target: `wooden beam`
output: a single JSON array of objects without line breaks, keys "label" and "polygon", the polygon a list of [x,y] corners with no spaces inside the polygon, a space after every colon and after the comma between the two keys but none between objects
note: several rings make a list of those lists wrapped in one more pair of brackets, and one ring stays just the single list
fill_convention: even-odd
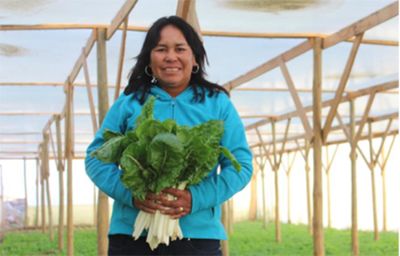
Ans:
[{"label": "wooden beam", "polygon": [[309,40],[305,40],[305,41],[296,46],[289,50],[262,64],[242,75],[224,84],[223,87],[229,91],[239,86],[244,83],[249,81],[279,66],[280,60],[288,61],[308,51],[313,47]]},{"label": "wooden beam", "polygon": [[188,20],[189,12],[189,8],[191,4],[191,0],[178,0],[178,7],[177,5],[176,15],[180,17],[185,20]]},{"label": "wooden beam", "polygon": [[94,29],[88,39],[83,51],[82,52],[78,59],[75,63],[73,68],[65,83],[65,84],[72,83],[74,82],[79,73],[81,68],[82,68],[83,61],[87,58],[90,53],[92,48],[93,48],[94,44],[96,41],[96,34]]},{"label": "wooden beam", "polygon": [[[299,39],[309,39],[318,37],[324,39],[332,35],[331,34],[317,33],[272,33],[256,32],[222,31],[216,31],[205,30],[201,31],[203,36],[216,37],[250,38],[260,38]],[[90,30],[104,28],[108,28],[110,24],[87,24],[65,23],[50,23],[52,24],[18,25],[15,24],[11,25],[0,25],[0,31],[42,30]],[[399,44],[398,41],[390,40],[364,39],[362,41],[363,44],[371,44],[378,45],[393,46],[398,47]],[[131,25],[127,27],[127,31],[143,32],[147,32],[150,28],[147,26],[137,26]],[[345,40],[345,42],[352,42],[354,41],[353,37]],[[123,28],[119,27],[117,29],[121,30]]]},{"label": "wooden beam", "polygon": [[323,142],[325,142],[331,128],[332,122],[342,98],[344,90],[346,86],[353,66],[360,44],[360,42],[363,36],[363,34],[359,34],[361,35],[357,35],[356,40],[354,43],[347,61],[337,89],[337,91],[334,97],[332,106],[331,107],[323,129],[323,133],[322,136]]},{"label": "wooden beam", "polygon": [[106,36],[106,40],[109,40],[120,26],[124,20],[128,17],[132,9],[133,9],[137,2],[137,0],[126,0],[126,2],[124,4],[113,19],[111,23],[108,27],[106,31],[107,35]]},{"label": "wooden beam", "polygon": [[323,48],[328,48],[340,42],[362,33],[398,15],[398,10],[399,8],[397,0],[395,2],[379,10],[356,22],[342,29],[328,37],[324,39],[323,44]]},{"label": "wooden beam", "polygon": [[121,83],[123,68],[125,53],[126,46],[127,28],[128,22],[128,18],[127,16],[124,22],[124,23],[121,41],[120,51],[119,56],[118,68],[116,82],[116,86],[114,96],[114,102],[118,98],[120,93]]},{"label": "wooden beam", "polygon": [[86,58],[84,58],[83,61],[83,67],[85,80],[87,92],[89,103],[90,113],[92,124],[93,133],[94,135],[98,128],[98,124],[97,122],[95,106],[92,92],[91,87],[90,78],[87,63]]},{"label": "wooden beam", "polygon": [[[360,97],[371,94],[393,89],[398,87],[398,80],[394,81],[392,81],[372,86],[366,89],[362,89],[354,92],[350,95],[346,95],[341,98],[341,103],[349,101],[350,99],[354,99]],[[271,121],[268,119],[263,119],[252,124],[248,125],[245,127],[246,131],[268,124]],[[289,118],[292,118],[297,116],[297,111],[295,110],[279,116],[275,116],[277,121],[285,120]],[[329,100],[322,103],[322,107],[328,107],[333,105],[334,101],[334,99],[330,100]],[[304,108],[305,111],[308,112],[312,111],[312,105],[305,107]]]},{"label": "wooden beam", "polygon": [[356,135],[355,140],[358,141],[358,139],[361,135],[363,128],[368,118],[368,114],[371,108],[373,102],[375,98],[375,93],[374,93],[370,95],[366,106],[364,112],[363,116],[361,120],[361,122],[359,126],[359,129]]},{"label": "wooden beam", "polygon": [[306,113],[304,110],[303,105],[301,102],[300,97],[299,97],[292,79],[286,66],[284,61],[281,58],[280,61],[279,65],[285,79],[296,108],[306,134],[306,138],[311,139],[312,135],[312,130],[307,118]]}]

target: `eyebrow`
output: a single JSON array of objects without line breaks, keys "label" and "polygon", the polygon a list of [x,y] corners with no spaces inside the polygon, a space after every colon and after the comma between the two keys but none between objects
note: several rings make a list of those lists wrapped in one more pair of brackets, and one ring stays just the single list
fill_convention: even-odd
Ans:
[{"label": "eyebrow", "polygon": [[[167,44],[164,44],[160,43],[155,46],[157,47],[167,47]],[[189,44],[185,43],[178,43],[174,46],[186,46]]]}]

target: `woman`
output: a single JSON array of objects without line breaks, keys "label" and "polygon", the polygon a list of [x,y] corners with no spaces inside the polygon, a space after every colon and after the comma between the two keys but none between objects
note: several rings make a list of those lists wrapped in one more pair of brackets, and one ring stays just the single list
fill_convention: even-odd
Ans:
[{"label": "woman", "polygon": [[[220,240],[227,237],[221,222],[221,204],[243,188],[249,182],[252,172],[252,157],[246,139],[243,125],[224,88],[205,80],[204,64],[206,53],[202,43],[194,29],[182,19],[176,16],[159,18],[149,29],[136,63],[131,72],[128,85],[123,93],[110,109],[94,139],[87,151],[86,170],[93,182],[104,192],[114,200],[113,209],[109,232],[109,255],[221,255]],[[221,143],[233,153],[243,168],[239,173],[232,166],[230,161],[222,157],[218,160],[221,172],[217,174],[217,165],[201,183],[182,190],[170,188],[164,190],[162,194],[172,194],[177,200],[170,201],[161,195],[148,194],[145,201],[133,199],[131,194],[120,181],[121,170],[114,164],[105,164],[91,157],[89,154],[104,143],[102,135],[105,129],[123,133],[128,130],[132,129],[144,103],[149,95],[155,95],[154,118],[160,120],[173,119],[180,125],[194,126],[210,120],[224,120],[224,133]],[[178,218],[185,239],[172,241],[168,246],[162,245],[151,251],[143,236],[136,241],[132,239],[133,223],[140,210],[151,213],[157,210],[174,218]]]}]

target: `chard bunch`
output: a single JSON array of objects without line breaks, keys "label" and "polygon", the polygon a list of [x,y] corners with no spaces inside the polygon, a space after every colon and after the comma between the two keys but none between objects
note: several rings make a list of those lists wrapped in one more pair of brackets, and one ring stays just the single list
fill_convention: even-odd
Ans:
[{"label": "chard bunch", "polygon": [[[106,163],[117,163],[123,171],[121,178],[122,182],[131,192],[134,197],[143,201],[149,192],[157,194],[167,187],[176,187],[182,189],[189,185],[197,184],[202,181],[216,165],[221,154],[230,160],[236,170],[240,171],[241,166],[228,149],[219,145],[223,134],[223,120],[211,120],[199,125],[192,127],[177,125],[174,120],[169,119],[162,122],[154,119],[153,113],[155,97],[151,96],[146,102],[140,115],[137,119],[135,129],[122,134],[106,130],[103,135],[105,143],[90,155]],[[169,224],[161,224],[165,220],[157,215],[157,220],[148,214],[141,211],[135,223],[134,237],[138,238],[144,229],[153,230],[155,225],[166,226],[166,230],[161,232],[155,231],[158,235],[148,233],[148,241],[153,249],[161,242],[168,244],[170,238],[182,237],[178,222],[171,220]]]}]

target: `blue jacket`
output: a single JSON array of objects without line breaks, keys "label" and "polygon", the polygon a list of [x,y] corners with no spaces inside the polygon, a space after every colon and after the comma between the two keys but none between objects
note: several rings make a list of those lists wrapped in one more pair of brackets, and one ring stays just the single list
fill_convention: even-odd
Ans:
[{"label": "blue jacket", "polygon": [[[251,178],[252,172],[252,156],[246,140],[244,128],[237,112],[226,94],[221,92],[210,97],[206,95],[205,102],[192,102],[194,92],[190,86],[175,98],[171,97],[168,93],[159,87],[153,86],[150,93],[157,97],[154,107],[154,118],[163,121],[167,119],[173,119],[180,125],[194,126],[210,120],[224,120],[224,133],[221,144],[229,149],[235,156],[243,168],[238,172],[234,169],[229,160],[221,157],[219,163],[221,172],[217,173],[217,166],[211,171],[210,175],[200,183],[189,187],[192,197],[192,206],[191,213],[179,219],[184,238],[226,239],[226,234],[221,221],[221,204],[230,198],[237,192],[244,188]],[[121,171],[116,164],[106,164],[94,158],[89,154],[104,143],[102,135],[105,129],[121,133],[134,128],[135,121],[141,111],[142,105],[131,95],[122,94],[112,106],[104,119],[101,127],[96,134],[94,140],[87,149],[87,156],[85,161],[87,174],[99,189],[114,199],[112,215],[109,234],[132,234],[134,222],[139,210],[132,203],[132,195],[120,181]]]}]

